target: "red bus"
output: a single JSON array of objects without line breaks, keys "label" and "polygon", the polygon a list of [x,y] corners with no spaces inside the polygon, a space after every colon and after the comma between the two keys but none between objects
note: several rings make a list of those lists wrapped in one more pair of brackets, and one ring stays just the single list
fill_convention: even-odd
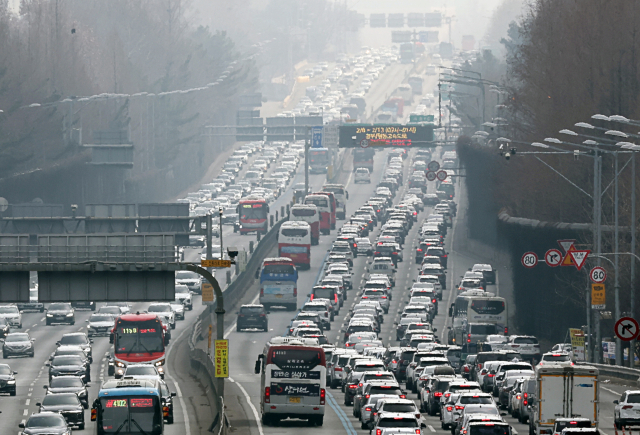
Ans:
[{"label": "red bus", "polygon": [[370,173],[373,173],[374,161],[374,157],[375,151],[370,148],[356,148],[353,152],[353,170],[355,171],[356,169],[361,167],[369,169]]},{"label": "red bus", "polygon": [[308,223],[311,228],[311,245],[318,245],[320,232],[320,215],[317,207],[313,204],[295,204],[290,208],[291,214],[290,221],[303,221]]},{"label": "red bus", "polygon": [[268,223],[269,207],[267,202],[264,198],[257,196],[249,196],[239,200],[237,208],[239,223],[239,229],[241,234],[247,234],[251,232],[261,232],[265,235],[268,231]]},{"label": "red bus", "polygon": [[316,192],[312,194],[326,195],[329,199],[329,203],[331,208],[330,215],[330,229],[333,229],[332,230],[336,228],[336,215],[337,203],[336,198],[333,192],[328,192],[323,191],[319,192]]},{"label": "red bus", "polygon": [[315,205],[318,211],[320,217],[319,224],[319,231],[323,234],[330,234],[331,226],[331,206],[328,197],[324,195],[320,194],[310,194],[305,197],[304,204]]},{"label": "red bus", "polygon": [[117,318],[113,329],[114,359],[116,374],[124,372],[124,368],[129,364],[153,364],[161,374],[165,363],[165,345],[169,342],[165,337],[165,327],[156,314],[125,314]]}]

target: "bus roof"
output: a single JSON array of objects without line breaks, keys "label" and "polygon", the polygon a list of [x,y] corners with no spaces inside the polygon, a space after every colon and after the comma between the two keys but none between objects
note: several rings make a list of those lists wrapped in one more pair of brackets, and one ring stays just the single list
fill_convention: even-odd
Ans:
[{"label": "bus roof", "polygon": [[291,205],[291,209],[308,209],[317,210],[317,206],[314,204],[296,204],[292,206]]},{"label": "bus roof", "polygon": [[294,265],[293,260],[287,257],[273,257],[271,258],[265,258],[263,261],[263,265],[266,264],[287,264]]},{"label": "bus roof", "polygon": [[124,314],[119,316],[118,319],[121,320],[129,322],[140,321],[147,321],[152,320],[157,318],[156,314],[151,314],[145,313],[137,314],[133,313],[135,314]]},{"label": "bus roof", "polygon": [[266,202],[265,198],[257,195],[250,195],[248,196],[240,199],[238,203],[266,203]]},{"label": "bus roof", "polygon": [[327,152],[328,150],[328,148],[318,147],[313,147],[309,148],[309,151],[320,151]]},{"label": "bus roof", "polygon": [[154,381],[149,379],[111,379],[104,382],[103,383],[99,391],[99,397],[129,396],[132,395],[159,395],[160,390],[158,381]]},{"label": "bus roof", "polygon": [[310,227],[309,223],[308,223],[304,221],[285,221],[287,222],[283,222],[280,228],[281,230],[284,228],[302,228],[309,229]]}]

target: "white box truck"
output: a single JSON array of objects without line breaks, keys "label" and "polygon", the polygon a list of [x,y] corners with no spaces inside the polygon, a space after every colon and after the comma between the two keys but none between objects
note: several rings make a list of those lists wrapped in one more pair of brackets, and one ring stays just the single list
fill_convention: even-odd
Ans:
[{"label": "white box truck", "polygon": [[530,425],[537,435],[550,435],[553,431],[555,420],[559,418],[588,418],[594,428],[598,428],[599,394],[598,369],[591,366],[569,366],[550,363],[536,368],[536,395],[532,409]]}]

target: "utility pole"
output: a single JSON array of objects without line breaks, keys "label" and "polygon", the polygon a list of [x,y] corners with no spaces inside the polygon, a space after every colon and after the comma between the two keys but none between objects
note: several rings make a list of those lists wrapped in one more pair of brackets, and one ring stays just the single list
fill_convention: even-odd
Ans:
[{"label": "utility pole", "polygon": [[309,141],[309,137],[310,127],[306,127],[305,136],[305,147],[304,151],[305,165],[305,197],[309,192],[309,148],[310,146]]},{"label": "utility pole", "polygon": [[223,209],[219,207],[219,228],[220,248],[220,252],[221,256],[220,259],[222,260],[224,256],[223,239],[223,228],[222,223]]},{"label": "utility pole", "polygon": [[[619,200],[618,196],[619,192],[618,174],[619,170],[618,155],[616,151],[615,156],[615,177],[614,181],[615,185],[614,214],[615,235],[614,250],[615,254],[614,259],[615,279],[614,280],[615,302],[615,318],[619,320],[620,316],[619,280],[619,254],[618,256],[619,248]],[[616,336],[616,351],[615,355],[616,365],[622,365],[622,341]]]},{"label": "utility pole", "polygon": [[[636,260],[635,256],[636,234],[635,226],[636,222],[635,211],[635,203],[636,199],[635,186],[636,182],[635,165],[635,152],[631,156],[632,162],[632,171],[631,176],[632,178],[631,193],[631,255],[632,255],[630,267],[630,286],[631,290],[630,295],[630,317],[635,318],[634,314],[635,298],[635,264]],[[635,356],[636,338],[630,341],[629,358],[629,367],[633,368],[635,365]]]}]

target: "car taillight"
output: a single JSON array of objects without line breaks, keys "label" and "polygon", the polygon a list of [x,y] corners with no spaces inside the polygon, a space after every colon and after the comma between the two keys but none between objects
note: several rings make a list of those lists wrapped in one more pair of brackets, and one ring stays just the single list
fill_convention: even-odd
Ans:
[{"label": "car taillight", "polygon": [[293,292],[293,296],[296,297],[297,297],[297,287],[294,287]]},{"label": "car taillight", "polygon": [[313,301],[314,297],[314,296],[313,292],[310,296],[310,301]]},{"label": "car taillight", "polygon": [[504,331],[504,335],[508,335],[508,327],[505,326]]},{"label": "car taillight", "polygon": [[398,396],[400,397],[398,398],[405,399],[406,399],[406,395],[402,394]]},{"label": "car taillight", "polygon": [[366,407],[365,410],[366,411],[370,412],[371,410],[371,408],[370,407]]},{"label": "car taillight", "polygon": [[495,376],[495,374],[487,374],[488,378],[489,376],[490,378]]},{"label": "car taillight", "polygon": [[376,431],[376,435],[382,435],[382,431],[381,429],[377,429]]},{"label": "car taillight", "polygon": [[337,305],[338,303],[338,298],[337,294],[334,294],[334,300]]},{"label": "car taillight", "polygon": [[448,255],[443,255],[442,258],[446,258],[447,256]]},{"label": "car taillight", "polygon": [[357,246],[356,242],[355,244],[354,242],[353,247],[356,248]]},{"label": "car taillight", "polygon": [[384,299],[387,299],[387,296],[383,296],[380,298]]},{"label": "car taillight", "polygon": [[418,413],[414,415],[417,416],[415,417],[419,419],[421,416],[422,415]]},{"label": "car taillight", "polygon": [[398,252],[392,252],[392,255],[398,255]]},{"label": "car taillight", "polygon": [[633,406],[629,405],[626,405],[621,408],[624,410],[629,409],[633,409]]},{"label": "car taillight", "polygon": [[453,409],[453,407],[451,406],[447,406],[446,408],[448,412],[451,412]]},{"label": "car taillight", "polygon": [[91,408],[91,421],[96,421],[97,419],[97,409],[93,408],[92,410]]},{"label": "car taillight", "polygon": [[464,406],[462,406],[456,405],[455,408],[457,410],[463,410],[464,408]]},{"label": "car taillight", "polygon": [[436,397],[440,397],[442,396],[442,392],[435,392],[434,395]]},{"label": "car taillight", "polygon": [[467,338],[467,342],[470,343],[471,341],[471,334],[468,334]]},{"label": "car taillight", "polygon": [[464,370],[466,373],[469,373],[470,369],[467,365],[466,367],[465,365]]},{"label": "car taillight", "polygon": [[478,363],[477,366],[478,370],[481,370],[483,366],[481,363]]},{"label": "car taillight", "polygon": [[260,314],[259,317],[266,317],[266,314]]},{"label": "car taillight", "polygon": [[169,408],[168,406],[164,406],[162,407],[163,413],[163,417],[169,417]]},{"label": "car taillight", "polygon": [[395,360],[390,361],[394,364],[398,362]]},{"label": "car taillight", "polygon": [[323,387],[320,391],[320,405],[325,405],[326,392],[324,388]]},{"label": "car taillight", "polygon": [[264,396],[264,402],[266,403],[270,403],[270,387],[265,387]]},{"label": "car taillight", "polygon": [[436,303],[436,299],[434,298],[432,301],[432,303],[436,304],[434,303]]},{"label": "car taillight", "polygon": [[343,368],[341,367],[336,367],[335,366],[334,371],[341,371],[339,372],[343,371]]},{"label": "car taillight", "polygon": [[349,387],[349,389],[353,389],[357,388],[357,385],[353,384],[350,384]]},{"label": "car taillight", "polygon": [[519,395],[517,395],[516,398],[518,400],[520,400],[522,397]]},{"label": "car taillight", "polygon": [[523,405],[526,406],[528,405],[528,401],[526,399],[523,401]]},{"label": "car taillight", "polygon": [[264,288],[261,288],[260,291],[260,297],[264,297]]},{"label": "car taillight", "polygon": [[361,383],[359,383],[358,386],[360,387],[364,384]]},{"label": "car taillight", "polygon": [[366,396],[365,394],[365,399],[367,399],[371,396],[368,394]]},{"label": "car taillight", "polygon": [[422,249],[418,248],[417,251],[418,252],[422,252]]},{"label": "car taillight", "polygon": [[379,251],[375,251],[374,254],[375,255],[377,255],[381,253]]}]

